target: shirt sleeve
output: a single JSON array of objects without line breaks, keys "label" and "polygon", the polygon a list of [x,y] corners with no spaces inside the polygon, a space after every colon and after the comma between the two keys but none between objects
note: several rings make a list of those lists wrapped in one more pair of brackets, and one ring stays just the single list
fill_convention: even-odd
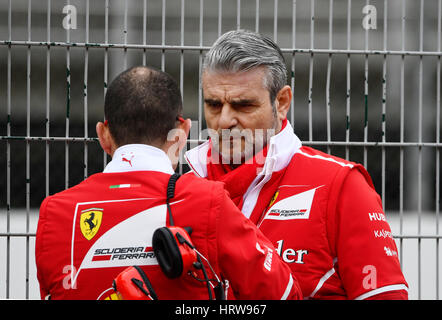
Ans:
[{"label": "shirt sleeve", "polygon": [[408,285],[402,273],[398,257],[398,251],[383,209],[380,197],[367,181],[359,170],[352,169],[344,181],[337,203],[336,222],[336,238],[337,270],[341,278],[349,299],[408,299]]},{"label": "shirt sleeve", "polygon": [[217,237],[218,251],[218,260],[223,277],[228,279],[236,299],[245,300],[252,299],[257,300],[302,299],[302,293],[297,280],[289,268],[280,258],[272,244],[251,221],[244,216],[229,198],[227,192],[222,188]]}]

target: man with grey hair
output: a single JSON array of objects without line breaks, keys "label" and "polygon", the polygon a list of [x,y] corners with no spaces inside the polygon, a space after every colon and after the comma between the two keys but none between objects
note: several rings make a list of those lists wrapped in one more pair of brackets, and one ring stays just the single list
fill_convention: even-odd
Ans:
[{"label": "man with grey hair", "polygon": [[283,55],[279,47],[269,38],[250,31],[237,30],[225,33],[215,42],[205,57],[202,75],[202,85],[204,97],[204,112],[210,137],[208,141],[187,152],[185,157],[193,172],[200,177],[223,182],[232,199],[246,217],[256,224],[273,243],[279,255],[296,274],[305,298],[318,299],[408,299],[408,285],[401,271],[396,244],[391,235],[391,230],[383,212],[381,200],[375,190],[370,176],[362,165],[336,157],[302,145],[287,118],[292,98],[291,88],[286,83],[287,72]]},{"label": "man with grey hair", "polygon": [[[237,209],[220,182],[202,180],[192,175],[181,176],[174,174],[179,154],[184,147],[191,123],[190,119],[183,119],[181,94],[176,82],[169,74],[150,67],[136,66],[121,73],[112,81],[106,93],[104,108],[105,121],[96,123],[96,131],[102,149],[113,158],[101,173],[94,174],[78,185],[46,198],[41,205],[35,245],[37,273],[42,298],[61,299],[157,299],[223,299],[223,289],[229,286],[235,294],[235,299],[302,299],[297,280],[288,266],[278,259],[271,242]],[[179,133],[170,138],[170,132]]]}]

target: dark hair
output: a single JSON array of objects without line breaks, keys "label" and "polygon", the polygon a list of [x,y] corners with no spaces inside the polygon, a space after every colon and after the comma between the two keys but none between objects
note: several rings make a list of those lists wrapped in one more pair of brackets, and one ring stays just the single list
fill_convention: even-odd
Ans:
[{"label": "dark hair", "polygon": [[116,144],[120,146],[127,144],[138,143],[154,145],[161,145],[166,141],[169,131],[175,128],[177,117],[182,111],[182,106],[181,93],[175,80],[169,74],[150,67],[138,66],[127,70],[118,75],[111,83],[106,93],[104,108],[105,119],[108,120],[110,132]]}]

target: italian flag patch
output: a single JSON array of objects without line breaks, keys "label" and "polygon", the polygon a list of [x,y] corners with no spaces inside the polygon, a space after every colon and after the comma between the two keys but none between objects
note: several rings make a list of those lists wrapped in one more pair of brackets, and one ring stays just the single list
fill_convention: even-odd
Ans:
[{"label": "italian flag patch", "polygon": [[116,184],[118,185],[113,185],[109,186],[109,189],[127,188],[140,187],[140,184]]}]

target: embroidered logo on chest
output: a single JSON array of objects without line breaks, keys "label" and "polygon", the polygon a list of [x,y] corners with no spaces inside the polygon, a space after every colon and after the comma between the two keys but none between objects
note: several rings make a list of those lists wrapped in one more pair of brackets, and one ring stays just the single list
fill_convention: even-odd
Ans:
[{"label": "embroidered logo on chest", "polygon": [[304,219],[309,219],[312,204],[316,189],[321,187],[317,187],[298,194],[293,195],[287,198],[281,200],[275,203],[269,208],[267,213],[264,219],[281,220]]}]

